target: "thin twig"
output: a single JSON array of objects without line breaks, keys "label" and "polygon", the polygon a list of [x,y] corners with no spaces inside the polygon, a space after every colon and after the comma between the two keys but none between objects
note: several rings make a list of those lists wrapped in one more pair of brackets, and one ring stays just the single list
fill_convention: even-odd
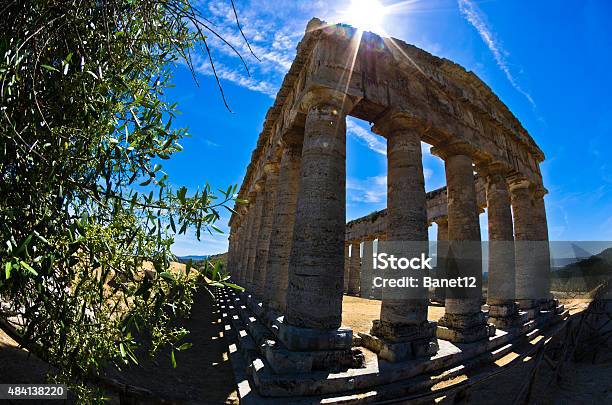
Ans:
[{"label": "thin twig", "polygon": [[254,57],[260,62],[262,62],[261,61],[254,52],[251,47],[249,42],[244,33],[241,26],[235,6],[234,1],[230,0],[235,18],[237,26],[249,50]]}]

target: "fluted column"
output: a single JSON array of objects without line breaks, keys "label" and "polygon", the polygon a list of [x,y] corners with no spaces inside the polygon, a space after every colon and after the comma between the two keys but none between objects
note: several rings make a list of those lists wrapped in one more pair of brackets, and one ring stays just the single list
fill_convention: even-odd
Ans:
[{"label": "fluted column", "polygon": [[274,211],[274,215],[268,260],[268,271],[266,275],[266,283],[267,293],[263,295],[270,298],[266,303],[273,309],[284,313],[286,309],[286,297],[288,282],[288,271],[295,217],[301,159],[301,139],[300,142],[286,142],[283,148],[280,164],[280,171],[278,183],[278,189]]},{"label": "fluted column", "polygon": [[[408,259],[428,254],[428,232],[426,196],[422,161],[421,142],[419,135],[410,120],[392,113],[381,118],[372,129],[387,138],[387,217],[386,242],[378,246],[389,246],[394,254]],[[428,303],[428,293],[426,289],[419,280],[419,285],[406,288],[383,288],[380,319],[373,322],[372,334],[391,344],[378,355],[391,361],[399,361],[410,358],[436,354],[438,348],[435,333],[435,323],[427,321]],[[420,278],[418,273],[401,275]],[[393,278],[400,275],[393,271]]]},{"label": "fluted column", "polygon": [[263,198],[261,195],[261,191],[263,187],[264,179],[259,179],[256,184],[257,193],[254,197],[254,202],[251,222],[251,227],[249,239],[249,252],[247,270],[247,277],[246,282],[251,294],[254,294],[255,284],[255,280],[257,249],[263,206]]},{"label": "fluted column", "polygon": [[241,207],[240,213],[241,217],[240,223],[241,222],[239,238],[240,241],[239,246],[238,258],[239,266],[239,274],[238,278],[239,280],[240,286],[245,286],[246,271],[246,267],[245,252],[247,243],[248,231],[247,227],[248,223],[248,212],[246,204],[245,206]]},{"label": "fluted column", "polygon": [[373,272],[373,236],[368,236],[366,240],[363,241],[363,245],[360,272],[360,289],[359,296],[363,298],[370,298],[372,294]]},{"label": "fluted column", "polygon": [[[448,250],[448,217],[439,217],[434,220],[437,225],[437,242],[436,244],[437,252],[436,278],[441,279],[446,278],[446,257]],[[434,298],[437,302],[444,303],[446,296],[446,288],[437,287],[434,291]]]},{"label": "fluted column", "polygon": [[235,245],[232,262],[233,264],[232,277],[235,283],[239,283],[240,277],[241,268],[240,263],[241,245],[242,241],[242,223],[239,223],[235,235]]},{"label": "fluted column", "polygon": [[288,324],[299,327],[318,329],[334,329],[340,327],[342,314],[344,247],[346,211],[346,131],[344,94],[328,91],[320,93],[310,92],[302,101],[306,115],[300,174],[300,183],[290,259],[286,319]]},{"label": "fluted column", "polygon": [[345,294],[348,293],[349,288],[350,272],[350,252],[349,250],[350,244],[349,242],[345,242],[344,259],[344,285],[343,290]]},{"label": "fluted column", "polygon": [[257,253],[255,267],[255,283],[254,292],[257,297],[265,301],[263,294],[265,290],[268,254],[270,242],[270,236],[272,232],[273,212],[275,205],[277,192],[278,180],[279,166],[277,162],[269,162],[265,164],[264,169],[266,176],[265,184],[262,190],[262,202],[261,219],[257,244]]},{"label": "fluted column", "polygon": [[535,234],[535,239],[539,247],[538,249],[539,255],[538,254],[539,263],[538,268],[540,271],[541,283],[539,283],[540,291],[540,306],[541,310],[549,310],[554,308],[555,304],[550,290],[551,284],[551,273],[550,252],[548,228],[544,197],[548,191],[541,185],[535,185],[533,191],[534,213],[536,229]]},{"label": "fluted column", "polygon": [[488,216],[489,252],[487,303],[489,307],[489,320],[498,327],[503,328],[513,327],[521,322],[518,312],[518,305],[514,302],[515,292],[515,267],[513,223],[509,190],[507,182],[507,171],[499,165],[489,165],[480,170],[486,180],[486,195]]},{"label": "fluted column", "polygon": [[245,252],[246,250],[248,231],[247,227],[248,223],[248,211],[246,206],[241,209],[240,213],[241,217],[241,222],[239,236],[238,264],[239,268],[238,275],[238,282],[240,286],[245,286],[246,268]]},{"label": "fluted column", "polygon": [[237,242],[236,237],[235,228],[230,231],[230,234],[228,240],[227,265],[227,271],[230,273],[231,277],[235,279],[236,275],[235,263],[234,259],[237,246]]},{"label": "fluted column", "polygon": [[534,206],[533,196],[530,189],[530,184],[527,180],[521,179],[515,179],[510,182],[511,203],[513,212],[515,241],[515,252],[516,300],[522,310],[526,310],[532,319],[539,311],[539,290],[538,285],[539,281],[537,265],[537,261],[533,259],[537,253],[537,246],[532,242],[537,239],[534,224],[536,220]]},{"label": "fluted column", "polygon": [[[482,255],[480,242],[481,238],[473,167],[470,148],[466,144],[454,143],[431,151],[445,159],[445,169],[447,185],[448,223],[449,255],[447,262],[447,278],[468,277],[474,277],[481,283],[476,283],[477,287],[481,287],[482,273],[482,266],[481,261]],[[439,338],[456,342],[470,342],[487,338],[494,332],[494,328],[486,323],[486,315],[481,311],[482,289],[468,287],[447,289],[445,304],[445,314],[439,321],[437,334]]]},{"label": "fluted column", "polygon": [[[384,127],[379,129],[387,137],[387,160],[388,164],[387,185],[387,241],[407,242],[428,241],[427,224],[426,194],[425,190],[420,139],[415,130],[401,125],[401,122],[386,122]],[[408,322],[419,323],[427,320],[427,309],[428,305],[426,289],[421,288],[420,299],[394,299],[386,298],[383,290],[383,300],[381,308],[381,322],[402,323]]]},{"label": "fluted column", "polygon": [[249,288],[248,281],[248,269],[251,245],[251,235],[253,223],[255,199],[256,193],[254,191],[248,195],[248,205],[245,209],[243,240],[243,244],[241,252],[241,260],[242,266],[240,280],[241,278],[241,286],[247,289]]},{"label": "fluted column", "polygon": [[349,266],[350,270],[349,273],[348,294],[353,295],[358,295],[360,288],[360,275],[361,265],[360,248],[361,244],[360,241],[351,241],[351,248]]}]

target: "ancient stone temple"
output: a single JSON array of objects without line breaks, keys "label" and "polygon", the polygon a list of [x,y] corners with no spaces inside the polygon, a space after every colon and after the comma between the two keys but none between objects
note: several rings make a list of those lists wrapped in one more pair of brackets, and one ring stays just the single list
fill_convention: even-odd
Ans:
[{"label": "ancient stone temple", "polygon": [[[232,362],[244,375],[241,391],[244,400],[302,396],[331,402],[342,396],[355,399],[394,397],[389,393],[421,374],[443,369],[495,350],[564,315],[550,295],[546,281],[550,266],[546,249],[534,249],[530,242],[537,241],[544,247],[548,241],[543,182],[539,166],[545,156],[525,129],[493,92],[477,76],[449,60],[438,58],[407,43],[312,19],[297,49],[297,55],[268,113],[238,195],[249,203],[238,205],[230,221],[228,268],[234,282],[246,291],[222,290],[220,299],[228,331],[233,329],[237,343],[230,347]],[[439,242],[480,242],[479,214],[487,208],[489,230],[488,259],[512,256],[510,266],[490,265],[486,306],[482,306],[481,295],[461,298],[444,297],[444,291],[437,291],[435,299],[444,303],[444,316],[436,322],[428,319],[429,296],[425,290],[416,299],[402,300],[372,288],[366,263],[372,252],[371,241],[428,241],[428,226],[436,222]],[[387,209],[346,225],[346,119],[349,115],[372,123],[372,131],[386,139],[388,170]],[[380,315],[368,333],[355,334],[342,324],[343,294],[382,299]],[[432,152],[445,161],[447,187],[426,194],[422,167],[421,141],[433,146]]]}]

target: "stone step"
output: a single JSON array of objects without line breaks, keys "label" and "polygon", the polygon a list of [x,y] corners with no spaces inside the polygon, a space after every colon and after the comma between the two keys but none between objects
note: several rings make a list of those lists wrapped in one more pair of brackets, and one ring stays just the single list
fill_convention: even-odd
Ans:
[{"label": "stone step", "polygon": [[402,395],[423,390],[440,382],[452,379],[484,364],[491,364],[512,351],[516,352],[518,347],[543,335],[535,320],[526,322],[513,332],[498,331],[495,336],[480,344],[455,345],[441,340],[441,352],[428,361],[412,361],[397,363],[380,362],[372,352],[366,356],[366,367],[361,369],[351,369],[338,373],[322,372],[296,373],[283,375],[274,373],[266,358],[266,348],[258,344],[258,339],[268,338],[272,333],[256,331],[265,326],[255,318],[249,308],[234,294],[227,294],[228,302],[223,302],[227,311],[230,306],[235,313],[225,317],[237,334],[236,352],[242,352],[245,357],[246,369],[250,374],[249,387],[258,387],[249,393],[251,398],[257,397],[267,403],[266,397],[270,398],[271,403],[284,397],[291,397],[291,403],[297,396],[301,398],[299,403],[317,403],[322,400],[338,403],[369,402],[369,398],[381,399],[380,387],[397,386]]}]

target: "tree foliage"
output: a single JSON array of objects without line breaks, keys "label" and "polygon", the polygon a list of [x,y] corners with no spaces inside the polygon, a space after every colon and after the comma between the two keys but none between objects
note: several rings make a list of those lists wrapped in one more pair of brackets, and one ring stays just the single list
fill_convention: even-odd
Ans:
[{"label": "tree foliage", "polygon": [[187,331],[172,327],[172,316],[188,313],[192,294],[200,277],[193,271],[180,272],[171,270],[173,235],[195,230],[199,239],[202,232],[217,232],[218,210],[232,201],[236,186],[214,192],[209,185],[195,192],[172,186],[162,168],[163,162],[182,149],[180,142],[187,132],[172,125],[177,105],[167,100],[164,92],[171,84],[171,67],[180,61],[190,66],[190,52],[196,45],[208,50],[206,20],[185,0],[123,0],[9,1],[0,6],[0,200],[0,299],[11,308],[8,313],[29,346],[40,348],[46,360],[59,369],[58,379],[76,386],[109,365],[139,361],[134,353],[143,330],[153,339],[153,349],[166,345],[187,348],[181,341]]}]

